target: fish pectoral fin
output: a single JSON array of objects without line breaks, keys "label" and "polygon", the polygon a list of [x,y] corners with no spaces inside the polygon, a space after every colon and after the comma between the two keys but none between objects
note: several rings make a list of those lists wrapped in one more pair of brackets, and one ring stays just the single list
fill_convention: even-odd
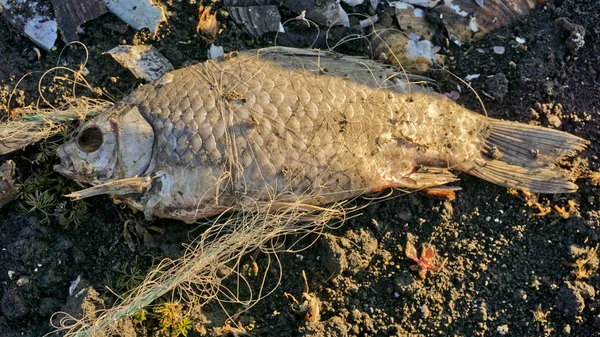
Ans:
[{"label": "fish pectoral fin", "polygon": [[123,195],[135,193],[142,193],[151,187],[152,179],[149,175],[142,177],[136,177],[121,179],[101,184],[65,195],[67,197],[77,200],[103,194],[116,195]]}]

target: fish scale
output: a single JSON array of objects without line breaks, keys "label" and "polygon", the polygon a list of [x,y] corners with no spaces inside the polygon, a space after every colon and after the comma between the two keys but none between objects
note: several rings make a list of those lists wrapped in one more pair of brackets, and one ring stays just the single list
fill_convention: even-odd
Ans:
[{"label": "fish scale", "polygon": [[[491,119],[472,112],[443,96],[400,80],[401,73],[373,61],[327,53],[284,48],[247,52],[222,61],[212,60],[175,71],[138,89],[105,114],[81,127],[80,134],[85,140],[95,133],[89,130],[102,130],[104,138],[116,130],[104,124],[117,125],[117,144],[104,144],[90,154],[75,145],[80,136],[58,150],[64,165],[56,169],[65,175],[97,185],[137,177],[152,177],[152,182],[143,193],[129,193],[124,186],[121,199],[136,209],[143,210],[147,216],[169,217],[188,221],[269,201],[291,202],[299,199],[304,203],[322,205],[388,187],[422,189],[457,180],[451,169],[467,172],[501,185],[521,187],[540,192],[569,192],[577,188],[553,162],[562,156],[569,155],[585,147],[586,142],[580,138],[559,131]],[[97,152],[111,151],[118,157],[116,170],[100,168],[103,164],[86,162]],[[128,172],[120,175],[106,172]]]}]

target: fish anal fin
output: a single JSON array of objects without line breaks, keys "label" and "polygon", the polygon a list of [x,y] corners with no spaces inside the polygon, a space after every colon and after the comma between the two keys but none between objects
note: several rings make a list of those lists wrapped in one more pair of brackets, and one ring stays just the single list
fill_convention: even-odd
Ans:
[{"label": "fish anal fin", "polygon": [[403,176],[399,177],[388,174],[384,174],[382,183],[372,189],[372,192],[378,192],[387,188],[425,189],[430,188],[446,184],[452,182],[459,180],[449,169],[436,167],[420,166],[413,172]]}]

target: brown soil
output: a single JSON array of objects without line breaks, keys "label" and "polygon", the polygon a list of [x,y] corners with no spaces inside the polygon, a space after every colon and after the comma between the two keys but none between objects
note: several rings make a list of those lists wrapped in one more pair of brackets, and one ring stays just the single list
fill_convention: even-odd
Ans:
[{"label": "brown soil", "polygon": [[[280,255],[285,274],[277,291],[239,318],[253,336],[471,336],[475,335],[546,336],[556,335],[589,336],[600,334],[600,298],[594,298],[600,289],[597,249],[600,240],[599,149],[596,141],[600,128],[600,1],[550,0],[522,22],[492,33],[475,44],[449,47],[446,68],[463,79],[467,74],[481,74],[471,85],[481,95],[489,116],[559,128],[591,140],[591,146],[569,166],[579,177],[579,191],[573,194],[540,196],[539,203],[554,210],[545,216],[535,216],[538,211],[504,189],[465,175],[457,185],[463,189],[452,202],[414,194],[396,194],[387,200],[374,202],[342,227],[329,232],[308,249],[298,254]],[[149,225],[127,210],[120,210],[106,196],[90,200],[83,223],[62,228],[54,217],[45,224],[40,214],[20,209],[21,198],[0,211],[0,336],[39,336],[50,331],[49,316],[67,304],[69,284],[79,276],[95,288],[108,306],[116,297],[104,289],[106,285],[127,287],[127,274],[142,274],[159,257],[178,257],[192,227],[179,222],[158,220]],[[196,5],[187,1],[159,0],[169,11],[168,23],[163,24],[155,41],[147,32],[136,32],[109,13],[83,26],[85,33],[79,37],[89,50],[88,81],[105,92],[107,97],[121,98],[140,82],[103,52],[119,44],[154,44],[177,68],[206,58],[206,43],[196,35]],[[57,64],[59,52],[45,53],[37,61],[33,44],[4,20],[0,18],[0,117],[6,116],[9,109],[35,103],[38,98],[36,76],[22,83],[8,108],[8,96],[22,74],[44,71]],[[307,272],[310,288],[322,302],[321,321],[310,323],[295,320],[287,313],[289,305],[283,294],[288,291],[298,297],[303,290],[302,269]],[[423,244],[433,245],[440,254],[436,261],[448,258],[447,266],[423,280],[408,268],[412,264],[403,251],[408,240],[419,248]],[[269,46],[274,36],[252,39],[230,21],[217,43],[231,50]],[[0,158],[17,162],[17,180],[24,182],[35,172],[43,172],[57,159],[51,158],[41,164],[30,162],[41,150],[35,147]],[[210,335],[225,322],[219,308],[204,307],[205,322],[197,315],[191,315],[196,328],[188,336]],[[576,52],[567,44],[568,33],[559,19],[564,18],[585,28],[585,45]],[[441,92],[454,91],[458,82],[446,72],[430,71],[427,75],[437,80]],[[62,195],[68,182],[51,172],[42,186]],[[83,57],[81,49],[72,48],[59,61],[76,68]],[[482,111],[474,96],[464,90],[459,102],[476,111]],[[151,319],[137,328],[138,334],[157,335],[157,323]],[[131,248],[122,236],[125,219],[133,244]],[[266,267],[267,257],[259,255],[255,258],[259,269]],[[342,51],[361,53],[364,46],[359,43]],[[52,88],[57,101],[70,90]],[[490,51],[497,44],[507,48],[501,56]],[[516,36],[526,39],[523,47],[513,42]],[[568,212],[562,217],[554,206],[565,208]],[[153,225],[165,233],[146,230]],[[368,12],[365,4],[356,11]],[[276,283],[276,276],[266,282]]]}]

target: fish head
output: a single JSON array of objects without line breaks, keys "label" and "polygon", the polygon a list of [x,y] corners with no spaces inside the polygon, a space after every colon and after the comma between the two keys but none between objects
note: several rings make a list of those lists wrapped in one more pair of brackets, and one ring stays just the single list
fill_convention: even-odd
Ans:
[{"label": "fish head", "polygon": [[154,133],[152,127],[140,114],[137,107],[125,105],[117,106],[110,111],[100,115],[82,125],[72,139],[58,148],[57,153],[61,161],[61,165],[55,165],[54,170],[67,177],[79,182],[95,185],[115,180],[142,175],[150,165],[154,140]]},{"label": "fish head", "polygon": [[69,178],[83,183],[96,184],[110,180],[113,176],[117,157],[117,136],[114,123],[106,116],[101,115],[86,123],[81,126],[72,139],[58,148],[57,153],[61,161],[61,165],[55,165],[54,170]]}]

